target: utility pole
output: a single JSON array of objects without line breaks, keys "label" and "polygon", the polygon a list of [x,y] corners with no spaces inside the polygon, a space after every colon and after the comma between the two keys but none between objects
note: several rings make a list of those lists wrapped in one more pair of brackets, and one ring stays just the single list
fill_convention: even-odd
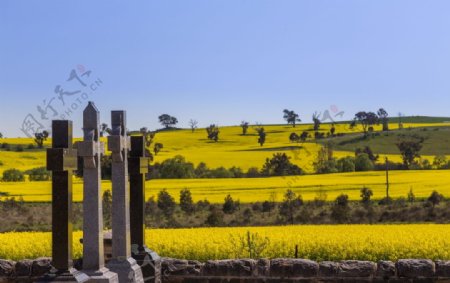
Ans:
[{"label": "utility pole", "polygon": [[389,201],[389,162],[388,157],[385,158],[386,174],[386,200]]}]

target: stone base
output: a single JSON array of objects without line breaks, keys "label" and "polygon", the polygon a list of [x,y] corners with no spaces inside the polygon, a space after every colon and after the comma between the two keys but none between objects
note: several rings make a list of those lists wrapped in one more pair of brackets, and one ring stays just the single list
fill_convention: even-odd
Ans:
[{"label": "stone base", "polygon": [[104,268],[101,269],[97,271],[83,271],[89,276],[89,280],[88,283],[92,283],[96,282],[101,283],[119,283],[119,279],[117,274],[104,267]]},{"label": "stone base", "polygon": [[56,283],[61,282],[87,282],[90,278],[86,274],[79,271],[73,268],[72,268],[67,271],[62,271],[53,270],[49,273],[36,281],[34,282],[52,282]]},{"label": "stone base", "polygon": [[144,280],[144,282],[149,283],[161,283],[161,259],[157,253],[151,250],[145,246],[137,250],[133,251],[132,256],[136,261],[141,268]]},{"label": "stone base", "polygon": [[130,282],[137,283],[144,283],[142,272],[140,267],[134,259],[130,257],[130,258],[122,260],[117,259],[113,259],[108,262],[107,267],[111,272],[117,273],[120,283]]}]

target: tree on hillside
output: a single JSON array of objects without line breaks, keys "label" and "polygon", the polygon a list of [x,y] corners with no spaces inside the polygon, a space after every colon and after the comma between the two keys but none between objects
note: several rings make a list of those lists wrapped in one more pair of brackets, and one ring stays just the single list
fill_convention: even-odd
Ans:
[{"label": "tree on hillside", "polygon": [[45,130],[43,132],[39,132],[35,133],[35,138],[34,140],[37,145],[39,148],[43,148],[43,144],[47,139],[49,137],[49,133]]},{"label": "tree on hillside", "polygon": [[369,146],[367,146],[363,148],[357,148],[355,151],[355,155],[356,157],[361,154],[366,153],[371,161],[374,162],[378,161],[379,157],[379,155],[375,155],[372,150]]},{"label": "tree on hillside", "polygon": [[163,150],[163,144],[161,143],[155,143],[154,148],[155,157],[161,150],[162,148]]},{"label": "tree on hillside", "polygon": [[198,123],[198,121],[193,119],[190,119],[189,124],[190,127],[192,132],[193,132],[197,129]]},{"label": "tree on hillside", "polygon": [[296,126],[296,122],[301,122],[301,119],[299,119],[299,115],[292,110],[288,110],[286,108],[283,112],[284,114],[283,118],[287,121],[288,124],[292,124],[294,128]]},{"label": "tree on hillside", "polygon": [[401,141],[396,144],[402,156],[404,166],[409,169],[411,165],[415,163],[415,158],[420,158],[420,152],[423,147],[423,142],[424,144],[425,139],[424,137],[416,136],[411,136],[410,139]]},{"label": "tree on hillside", "polygon": [[167,114],[163,114],[158,117],[160,123],[166,128],[168,128],[172,126],[175,126],[178,122],[177,118],[174,117]]},{"label": "tree on hillside", "polygon": [[240,125],[240,126],[242,129],[242,134],[245,135],[247,134],[247,131],[249,127],[249,122],[243,121],[242,121]]},{"label": "tree on hillside", "polygon": [[314,131],[318,131],[320,128],[321,122],[320,118],[319,120],[320,114],[316,112],[315,112],[312,117],[312,118],[314,125]]},{"label": "tree on hillside", "polygon": [[220,131],[219,128],[215,124],[211,124],[210,126],[206,128],[207,134],[207,138],[216,142],[219,140],[219,135]]},{"label": "tree on hillside", "polygon": [[362,111],[357,113],[356,112],[353,125],[355,125],[356,122],[358,122],[362,125],[364,134],[367,135],[368,129],[372,126],[378,123],[379,121],[377,114],[376,114],[372,112],[366,112]]},{"label": "tree on hillside", "polygon": [[381,121],[383,127],[383,131],[389,131],[389,123],[388,116],[389,116],[386,110],[382,108],[380,108],[377,113],[380,121]]},{"label": "tree on hillside", "polygon": [[260,126],[256,126],[258,127],[255,127],[255,129],[258,134],[258,143],[261,145],[259,146],[263,146],[266,140],[266,135],[267,135],[265,131],[264,127]]},{"label": "tree on hillside", "polygon": [[182,211],[189,215],[193,213],[195,210],[195,206],[192,197],[192,195],[189,189],[186,188],[181,191],[180,192],[180,207]]},{"label": "tree on hillside", "polygon": [[294,164],[290,160],[291,158],[284,153],[275,153],[271,159],[267,158],[265,163],[263,166],[261,173],[265,176],[282,176],[297,175],[301,175],[303,172],[301,168]]},{"label": "tree on hillside", "polygon": [[295,133],[291,133],[289,137],[290,142],[296,142],[298,143],[300,141],[300,137]]},{"label": "tree on hillside", "polygon": [[300,140],[303,142],[305,142],[309,136],[309,133],[305,131],[300,135]]},{"label": "tree on hillside", "polygon": [[293,224],[294,224],[294,220],[295,214],[299,208],[303,205],[303,200],[301,196],[297,196],[293,191],[289,189],[285,193],[283,201],[280,205],[279,210],[280,216],[284,218],[288,223]]}]

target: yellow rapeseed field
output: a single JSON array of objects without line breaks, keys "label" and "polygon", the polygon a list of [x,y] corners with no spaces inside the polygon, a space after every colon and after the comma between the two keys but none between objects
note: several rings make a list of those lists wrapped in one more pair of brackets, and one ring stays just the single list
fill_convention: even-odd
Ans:
[{"label": "yellow rapeseed field", "polygon": [[[385,173],[378,171],[374,172],[363,172],[281,177],[259,178],[200,179],[181,179],[175,180],[159,179],[146,182],[146,197],[156,196],[161,189],[166,189],[178,201],[180,189],[189,188],[195,201],[206,199],[213,203],[222,203],[227,194],[231,194],[233,198],[238,199],[243,203],[268,200],[273,193],[277,196],[277,200],[281,201],[286,190],[290,189],[302,196],[304,200],[312,200],[316,197],[318,192],[326,193],[330,202],[343,193],[349,195],[350,200],[360,200],[360,189],[366,186],[374,191],[373,199],[382,199],[385,195]],[[417,198],[427,198],[433,190],[437,190],[445,196],[450,198],[450,170],[425,170],[423,171],[390,171],[390,196],[396,198],[401,196],[406,197],[411,188]],[[26,182],[6,182],[0,183],[0,191],[8,193],[10,197],[22,198],[26,201],[33,202],[51,202],[51,182]],[[75,178],[73,188],[73,199],[77,202],[82,201],[82,179]],[[111,181],[102,181],[102,190],[111,190]]]},{"label": "yellow rapeseed field", "polygon": [[[146,231],[147,245],[162,256],[167,257],[202,260],[216,259],[247,258],[251,256],[255,258],[268,258],[293,257],[296,244],[299,249],[299,257],[318,261],[331,260],[396,260],[404,258],[424,258],[450,260],[450,225],[431,225],[361,225],[262,227],[182,229],[152,229]],[[13,232],[0,234],[0,258],[6,258],[15,260],[27,258],[34,258],[51,255],[51,233],[24,232],[18,233]],[[82,253],[82,247],[78,240],[82,237],[82,232],[75,232],[74,237],[74,258],[81,257]]]}]

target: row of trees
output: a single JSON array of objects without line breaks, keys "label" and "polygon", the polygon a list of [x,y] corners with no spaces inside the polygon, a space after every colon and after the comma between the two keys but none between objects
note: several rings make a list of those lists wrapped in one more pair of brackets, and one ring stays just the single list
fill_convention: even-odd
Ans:
[{"label": "row of trees", "polygon": [[[201,200],[195,203],[190,190],[186,188],[180,191],[179,198],[179,204],[177,204],[175,198],[165,189],[159,192],[156,199],[152,196],[147,202],[147,206],[148,210],[159,209],[167,219],[172,219],[178,207],[180,211],[188,216],[192,215],[198,212],[209,211],[204,223],[209,226],[217,226],[225,224],[223,220],[226,215],[232,215],[238,212],[241,214],[245,223],[251,224],[251,218],[255,212],[271,215],[273,211],[277,213],[280,224],[294,224],[299,217],[302,218],[301,213],[306,213],[305,209],[307,205],[315,207],[328,206],[331,210],[329,214],[334,223],[346,223],[353,222],[350,215],[352,203],[357,207],[361,206],[370,213],[375,205],[381,206],[390,205],[395,202],[415,203],[417,200],[412,190],[409,191],[406,198],[400,198],[396,200],[384,198],[377,203],[372,200],[373,192],[370,188],[364,187],[360,191],[360,201],[351,202],[348,195],[344,194],[339,195],[333,202],[327,202],[327,195],[323,192],[319,192],[313,201],[305,202],[302,197],[290,189],[286,190],[281,201],[277,202],[275,193],[271,194],[268,200],[247,205],[235,200],[229,193],[224,199],[223,203],[218,205],[212,204],[207,200]],[[433,191],[427,199],[423,202],[423,206],[433,209],[445,200],[444,196],[437,191]]]}]

